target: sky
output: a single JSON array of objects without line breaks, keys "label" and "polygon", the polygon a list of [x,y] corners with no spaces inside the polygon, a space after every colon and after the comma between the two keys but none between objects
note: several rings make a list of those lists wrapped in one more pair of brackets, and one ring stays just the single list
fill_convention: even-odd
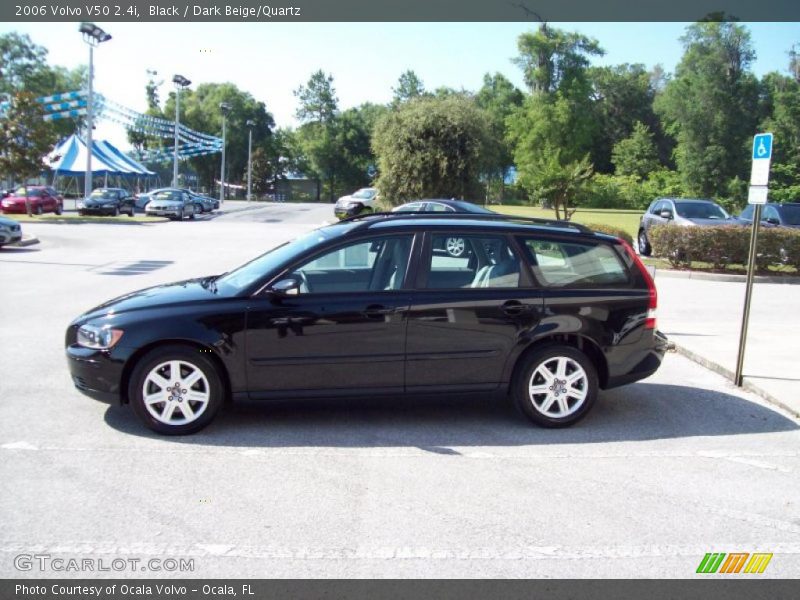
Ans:
[{"label": "sky", "polygon": [[[97,23],[114,37],[95,50],[95,89],[111,100],[138,111],[146,110],[145,91],[148,69],[156,70],[165,81],[160,91],[163,100],[172,88],[171,79],[176,72],[197,83],[230,81],[265,103],[279,126],[294,126],[297,103],[292,91],[307,81],[311,73],[319,68],[333,75],[341,109],[367,102],[388,103],[401,72],[413,68],[429,91],[441,86],[477,91],[486,72],[500,72],[524,89],[521,70],[510,62],[517,53],[517,37],[536,26],[528,23]],[[643,63],[648,69],[659,63],[671,73],[683,54],[680,39],[688,23],[552,23],[555,27],[583,33],[597,39],[606,52],[605,56],[593,59],[593,64]],[[15,31],[29,34],[34,42],[49,49],[49,62],[71,68],[88,63],[88,49],[79,36],[77,23],[0,23],[0,33]],[[758,77],[772,70],[786,72],[791,45],[800,43],[800,23],[748,23],[757,57],[752,69]],[[96,139],[108,139],[124,148],[128,146],[122,126],[103,120],[97,126]]]}]

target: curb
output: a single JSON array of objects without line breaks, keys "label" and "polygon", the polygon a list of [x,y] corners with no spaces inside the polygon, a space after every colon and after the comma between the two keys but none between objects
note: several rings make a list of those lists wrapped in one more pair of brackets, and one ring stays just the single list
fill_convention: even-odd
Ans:
[{"label": "curb", "polygon": [[[733,382],[735,378],[735,373],[729,369],[698,354],[690,350],[678,343],[671,340],[674,344],[676,352],[707,369],[719,374]],[[791,406],[780,400],[765,390],[749,381],[745,377],[743,381],[742,389],[755,394],[767,402],[784,410],[791,414],[795,417],[800,418],[800,408]]]},{"label": "curb", "polygon": [[[708,273],[693,271],[686,271],[666,269],[660,269],[653,267],[655,273],[663,277],[674,278],[681,278],[701,280],[746,283],[747,275],[729,274]],[[800,276],[782,276],[754,275],[754,283],[772,283],[777,284],[800,285]]]}]

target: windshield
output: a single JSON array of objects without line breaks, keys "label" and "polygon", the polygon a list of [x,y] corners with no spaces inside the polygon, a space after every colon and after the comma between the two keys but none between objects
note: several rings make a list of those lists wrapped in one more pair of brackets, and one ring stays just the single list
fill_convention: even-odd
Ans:
[{"label": "windshield", "polygon": [[718,219],[723,220],[729,217],[722,208],[715,204],[703,202],[675,202],[677,214],[681,217],[689,219]]},{"label": "windshield", "polygon": [[115,198],[116,194],[110,190],[95,190],[90,194],[90,198],[111,199]]},{"label": "windshield", "polygon": [[353,198],[366,199],[370,199],[376,194],[376,190],[371,188],[363,188],[354,193],[351,197]]},{"label": "windshield", "polygon": [[783,205],[780,209],[785,224],[792,225],[800,225],[800,204],[798,205]]},{"label": "windshield", "polygon": [[24,197],[38,197],[42,195],[42,190],[20,187],[15,191],[15,196]]},{"label": "windshield", "polygon": [[234,270],[218,278],[215,282],[216,287],[224,293],[234,294],[245,290],[258,280],[290,261],[295,257],[350,229],[353,225],[336,225],[312,231],[292,241],[283,244],[275,248]]},{"label": "windshield", "polygon": [[181,201],[182,197],[181,193],[177,191],[165,191],[163,192],[159,192],[153,195],[153,199],[168,201]]}]

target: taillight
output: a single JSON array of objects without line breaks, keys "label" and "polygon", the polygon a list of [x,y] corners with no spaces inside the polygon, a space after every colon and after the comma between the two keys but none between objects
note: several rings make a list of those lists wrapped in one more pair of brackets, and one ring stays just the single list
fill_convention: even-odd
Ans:
[{"label": "taillight", "polygon": [[657,305],[657,292],[654,280],[647,268],[633,249],[625,240],[618,238],[619,243],[623,246],[633,262],[640,272],[648,287],[649,299],[647,315],[645,322],[645,329],[656,329],[657,325],[656,313]]}]

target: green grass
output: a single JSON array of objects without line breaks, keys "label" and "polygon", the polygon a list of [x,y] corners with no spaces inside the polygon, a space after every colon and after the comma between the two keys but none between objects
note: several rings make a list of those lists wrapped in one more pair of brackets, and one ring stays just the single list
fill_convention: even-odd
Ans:
[{"label": "green grass", "polygon": [[[700,261],[692,261],[689,270],[702,272],[747,275],[747,265],[737,264],[730,264],[723,270],[714,270],[711,263]],[[796,269],[790,266],[782,265],[769,265],[767,271],[757,271],[757,274],[764,275],[777,275],[796,276],[798,273]],[[659,269],[670,270],[677,270],[666,259],[651,257],[642,257],[642,261],[649,266],[654,266]]]},{"label": "green grass", "polygon": [[[644,211],[615,209],[578,209],[572,217],[573,221],[583,225],[598,224],[615,227],[627,231],[635,241],[637,236],[639,221]],[[525,217],[555,219],[555,210],[531,206],[493,205],[491,209],[500,213]]]},{"label": "green grass", "polygon": [[126,215],[121,215],[116,217],[110,216],[93,216],[89,215],[81,216],[76,213],[69,212],[65,212],[60,215],[49,213],[37,216],[29,216],[25,214],[11,214],[6,216],[19,222],[26,223],[74,224],[89,223],[104,223],[138,225],[144,223],[158,223],[167,221],[166,217],[151,217],[143,215],[135,215],[133,218]]}]

